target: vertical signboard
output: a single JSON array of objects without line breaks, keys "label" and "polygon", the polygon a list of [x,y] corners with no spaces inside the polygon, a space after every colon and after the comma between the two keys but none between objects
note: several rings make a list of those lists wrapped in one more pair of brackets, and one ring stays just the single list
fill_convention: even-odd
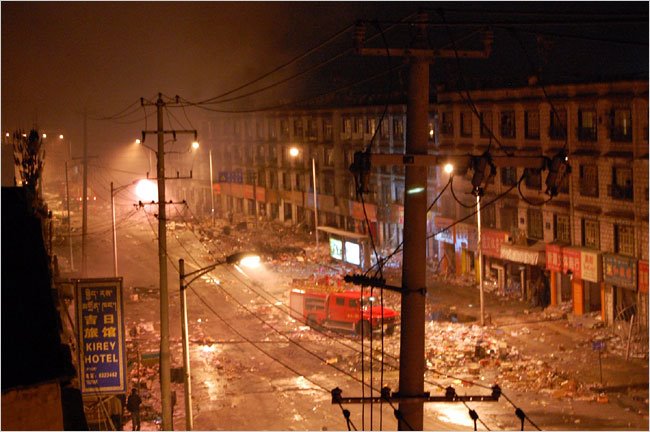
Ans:
[{"label": "vertical signboard", "polygon": [[116,394],[126,392],[126,371],[122,287],[122,278],[107,278],[105,279],[80,279],[75,281],[76,312],[79,352],[79,371],[82,393],[90,393]]},{"label": "vertical signboard", "polygon": [[343,258],[343,244],[341,240],[332,237],[331,236],[329,240],[330,248],[330,256],[335,259],[340,260],[344,259]]},{"label": "vertical signboard", "polygon": [[356,265],[361,265],[361,256],[360,254],[361,250],[359,244],[349,241],[345,241],[345,261],[351,264]]}]

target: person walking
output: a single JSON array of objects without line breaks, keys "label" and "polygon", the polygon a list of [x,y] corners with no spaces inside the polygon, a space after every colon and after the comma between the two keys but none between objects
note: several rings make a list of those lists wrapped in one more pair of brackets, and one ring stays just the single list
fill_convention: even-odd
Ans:
[{"label": "person walking", "polygon": [[140,431],[140,405],[143,403],[138,393],[137,389],[133,388],[127,400],[127,410],[131,413],[132,417],[132,431]]}]

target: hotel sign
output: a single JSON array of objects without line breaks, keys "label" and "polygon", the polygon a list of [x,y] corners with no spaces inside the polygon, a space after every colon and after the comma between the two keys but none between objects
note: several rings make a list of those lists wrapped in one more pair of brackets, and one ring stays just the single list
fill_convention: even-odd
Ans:
[{"label": "hotel sign", "polygon": [[104,279],[80,279],[75,281],[75,303],[79,349],[79,373],[82,392],[96,394],[117,394],[126,392],[126,361],[125,347],[122,288],[122,278],[108,278]]}]

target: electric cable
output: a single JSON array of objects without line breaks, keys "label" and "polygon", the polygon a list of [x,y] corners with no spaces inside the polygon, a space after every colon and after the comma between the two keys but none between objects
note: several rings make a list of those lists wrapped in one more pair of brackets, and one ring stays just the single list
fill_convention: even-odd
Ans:
[{"label": "electric cable", "polygon": [[490,150],[491,143],[493,138],[501,150],[508,156],[515,156],[506,149],[496,137],[490,124],[489,128],[485,123],[482,116],[472,99],[469,91],[465,82],[464,76],[461,65],[456,42],[451,32],[449,25],[447,25],[445,16],[441,8],[438,12],[444,24],[446,24],[445,28],[452,45],[456,62],[456,66],[461,82],[462,87],[465,88],[465,98],[459,88],[457,89],[459,94],[466,102],[470,107],[473,113],[479,121],[481,130],[485,129],[489,134],[490,142],[489,140],[488,153]]},{"label": "electric cable", "polygon": [[[451,174],[450,177],[450,187],[451,193],[455,201],[460,205],[465,208],[474,208],[476,207],[476,203],[469,205],[467,205],[458,199],[454,191],[453,186],[453,174]],[[480,196],[479,198],[479,203],[480,201]]]},{"label": "electric cable", "polygon": [[[218,289],[229,297],[251,316],[256,318],[265,325],[283,338],[319,360],[325,364],[356,381],[362,383],[362,385],[366,385],[365,383],[350,373],[332,364],[329,364],[325,358],[324,358],[293,340],[272,325],[267,321],[251,310],[241,302],[227,290],[219,284],[217,284]],[[193,255],[184,247],[178,238],[176,238],[177,241],[190,257]],[[372,385],[368,386],[372,389]],[[216,270],[214,269],[208,273]]]},{"label": "electric cable", "polygon": [[222,98],[258,82],[275,73],[306,57],[339,37],[350,29],[353,25],[348,25],[347,27],[335,33],[323,42],[322,42],[284,63],[248,82],[235,88],[216,96],[197,102],[197,104],[206,104]]},{"label": "electric cable", "polygon": [[[523,200],[525,202],[531,206],[540,207],[545,204],[551,201],[551,200],[555,197],[551,196],[547,199],[536,203],[531,201],[527,198],[526,198],[521,189],[521,183],[523,182],[518,182],[517,185],[517,189],[520,196]],[[527,172],[526,168],[523,175],[526,176]],[[541,178],[541,174],[540,172],[540,176]]]},{"label": "electric cable", "polygon": [[329,90],[321,93],[300,99],[293,100],[288,102],[270,106],[257,108],[236,110],[237,109],[232,109],[228,110],[224,109],[218,109],[207,107],[203,105],[193,105],[198,108],[208,111],[220,113],[252,113],[257,112],[270,111],[291,106],[298,106],[301,104],[317,100],[326,96],[342,92],[356,86],[361,85],[406,66],[407,65],[401,64],[391,68],[391,69],[382,71],[369,77],[363,78],[352,83],[333,90]]}]

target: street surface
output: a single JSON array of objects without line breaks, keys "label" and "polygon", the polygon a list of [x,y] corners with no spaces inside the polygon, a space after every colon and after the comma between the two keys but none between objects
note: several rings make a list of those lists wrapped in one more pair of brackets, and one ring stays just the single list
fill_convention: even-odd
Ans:
[{"label": "street surface", "polygon": [[[353,335],[318,331],[288,316],[288,294],[294,281],[329,275],[334,279],[355,268],[342,269],[328,259],[325,241],[316,251],[313,237],[281,224],[260,223],[258,230],[252,222],[239,229],[218,218],[213,228],[208,220],[200,223],[190,213],[178,211],[169,227],[167,242],[172,368],[182,367],[178,258],[185,259],[186,273],[208,265],[232,253],[254,249],[263,253],[266,261],[262,269],[241,271],[225,264],[192,283],[187,292],[193,393],[194,427],[198,430],[295,430],[396,429],[397,424],[390,404],[333,406],[329,390],[339,386],[345,396],[368,396],[370,379],[377,390],[383,385],[398,391],[399,331],[383,340],[384,363],[382,368],[382,341],[374,334],[371,366],[370,344]],[[610,337],[612,332],[593,324],[593,317],[574,319],[561,308],[534,309],[521,302],[487,294],[486,307],[491,322],[484,328],[477,326],[478,289],[465,279],[430,279],[426,350],[428,370],[424,388],[433,395],[443,395],[447,386],[453,386],[459,395],[489,395],[491,385],[498,383],[504,394],[498,402],[425,403],[425,430],[469,430],[475,426],[467,411],[473,408],[479,416],[478,430],[522,429],[514,408],[521,408],[531,421],[525,420],[525,430],[648,430],[648,354],[625,361],[620,339]],[[125,314],[131,384],[140,386],[144,401],[143,430],[155,430],[160,417],[160,394],[155,356],[159,348],[159,326],[157,221],[150,208],[118,215],[118,265],[124,280]],[[90,219],[88,265],[89,277],[113,276],[111,230],[93,229],[93,224],[104,226],[110,214],[106,206],[97,205]],[[185,429],[183,383],[173,378],[172,389],[176,394],[174,430]],[[69,268],[67,240],[54,238],[55,247],[63,273]],[[608,349],[601,357],[603,381],[601,385],[598,354],[591,349],[591,340],[608,336]],[[399,310],[398,294],[385,293],[387,305]],[[76,269],[81,265],[79,236],[74,243]],[[342,409],[350,410],[351,425],[347,425]],[[80,226],[80,213],[73,216],[73,226]]]}]

